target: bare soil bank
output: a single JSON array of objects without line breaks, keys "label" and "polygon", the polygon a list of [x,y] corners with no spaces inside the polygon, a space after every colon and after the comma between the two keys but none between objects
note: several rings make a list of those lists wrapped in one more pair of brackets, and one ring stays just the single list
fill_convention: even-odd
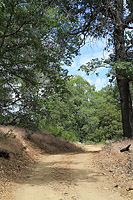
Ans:
[{"label": "bare soil bank", "polygon": [[[0,143],[2,147],[14,153],[10,160],[5,160],[4,158],[0,158],[0,199],[3,200],[52,200],[115,200],[123,200],[132,199],[133,190],[132,189],[132,149],[133,145],[132,140],[121,141],[116,143],[110,144],[105,147],[98,145],[80,145],[81,149],[77,145],[67,142],[61,138],[57,138],[48,132],[35,132],[30,134],[29,140],[26,139],[27,134],[24,129],[13,127],[6,127],[0,126],[0,131],[5,132],[11,129],[16,136],[15,140],[10,138],[4,143],[2,139]],[[120,153],[119,149],[130,143],[132,144],[130,152]]]}]

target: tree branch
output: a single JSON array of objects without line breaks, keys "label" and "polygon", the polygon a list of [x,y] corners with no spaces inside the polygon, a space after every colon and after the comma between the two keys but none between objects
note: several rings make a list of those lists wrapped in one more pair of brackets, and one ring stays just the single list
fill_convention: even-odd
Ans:
[{"label": "tree branch", "polygon": [[121,149],[120,152],[129,151],[129,149],[131,145],[130,143],[127,147]]},{"label": "tree branch", "polygon": [[[74,30],[77,32],[72,31],[74,32],[69,34],[74,35],[76,35],[85,33],[86,29],[87,31],[89,26],[90,26],[91,22],[93,22],[98,13],[101,11],[101,8],[99,8],[95,9],[95,13],[94,11],[93,13],[90,17],[90,19],[87,23],[86,25],[86,21],[83,26],[81,26],[78,30]],[[83,28],[82,29],[82,27],[83,27]]]},{"label": "tree branch", "polygon": [[133,27],[131,27],[127,26],[126,28],[133,30]]},{"label": "tree branch", "polygon": [[129,14],[124,21],[125,26],[127,27],[129,24],[133,22],[133,12]]},{"label": "tree branch", "polygon": [[4,38],[15,35],[15,34],[19,32],[20,30],[24,25],[25,23],[26,25],[26,21],[24,21],[18,29],[14,32],[10,34],[5,35],[5,34],[1,36],[0,37],[0,38]]}]

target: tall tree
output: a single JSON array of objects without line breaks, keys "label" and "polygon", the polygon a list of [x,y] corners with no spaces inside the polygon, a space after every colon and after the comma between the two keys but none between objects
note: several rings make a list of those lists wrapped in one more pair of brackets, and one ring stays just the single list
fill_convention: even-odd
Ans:
[{"label": "tall tree", "polygon": [[[84,41],[88,37],[93,37],[98,39],[101,38],[108,38],[108,46],[113,45],[114,50],[114,54],[111,60],[114,64],[112,65],[114,70],[120,95],[121,108],[122,116],[123,132],[125,137],[133,137],[133,113],[132,104],[129,86],[130,81],[133,81],[133,74],[132,76],[133,68],[131,55],[132,51],[132,37],[126,37],[126,32],[128,29],[131,36],[131,31],[132,27],[131,24],[133,21],[133,0],[98,0],[100,1],[92,0],[79,0],[77,1],[73,0],[71,1],[57,1],[60,5],[62,10],[68,15],[73,24],[75,24],[73,29],[70,34],[74,37],[78,35],[82,35],[84,37]],[[86,71],[89,72],[94,69],[94,65],[90,62],[87,66]],[[80,20],[80,24],[76,24],[78,18]],[[97,68],[99,63],[97,61]]]},{"label": "tall tree", "polygon": [[[51,93],[61,89],[62,83],[66,76],[65,77],[66,72],[61,67],[61,62],[63,61],[69,65],[73,56],[76,53],[81,40],[77,37],[76,39],[72,37],[66,38],[63,36],[65,31],[71,29],[71,26],[64,26],[68,19],[58,12],[58,8],[53,7],[50,0],[45,1],[27,0],[24,1],[20,0],[1,0],[0,3],[0,114],[1,124],[3,120],[7,122],[6,118],[12,116],[19,107],[19,111],[24,114],[27,108],[34,110],[33,101],[38,98],[38,91],[43,91],[41,95],[45,97],[47,92],[51,89]],[[42,82],[42,78],[38,78],[43,76],[44,88]],[[17,109],[14,107],[17,106]]]},{"label": "tall tree", "polygon": [[[114,37],[114,43],[115,57],[115,61],[128,61],[128,56],[126,52],[125,41],[124,34],[125,28],[129,28],[129,24],[133,19],[133,12],[132,14],[133,8],[133,2],[131,8],[131,1],[127,1],[129,9],[130,11],[131,9],[131,13],[124,19],[124,1],[122,0],[117,0],[116,2],[115,0],[116,6],[116,10],[114,28],[114,33],[113,31]],[[116,67],[116,72],[117,84],[119,89],[121,101],[122,118],[124,135],[125,137],[129,137],[133,136],[133,114],[131,97],[130,93],[129,84],[130,80],[127,78],[123,76],[125,69],[117,69]],[[132,76],[132,80],[133,82],[133,78]]]}]

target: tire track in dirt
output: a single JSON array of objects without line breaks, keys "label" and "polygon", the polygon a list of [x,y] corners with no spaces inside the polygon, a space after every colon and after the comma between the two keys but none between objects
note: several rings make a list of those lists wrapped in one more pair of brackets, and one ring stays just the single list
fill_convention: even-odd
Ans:
[{"label": "tire track in dirt", "polygon": [[33,169],[32,173],[25,177],[21,180],[13,194],[12,200],[70,200],[125,200],[125,198],[115,191],[114,186],[109,182],[107,177],[101,173],[99,169],[95,166],[93,162],[94,156],[94,151],[97,151],[97,147],[91,146],[87,147],[88,152],[84,153],[76,154],[70,154],[48,155],[44,155],[39,158],[37,166]]}]

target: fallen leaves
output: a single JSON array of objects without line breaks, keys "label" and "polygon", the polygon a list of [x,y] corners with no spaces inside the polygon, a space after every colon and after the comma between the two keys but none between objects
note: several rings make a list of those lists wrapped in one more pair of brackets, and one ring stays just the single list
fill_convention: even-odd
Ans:
[{"label": "fallen leaves", "polygon": [[[114,188],[121,191],[122,195],[124,195],[128,197],[129,199],[132,198],[132,193],[133,189],[132,185],[133,181],[133,155],[132,151],[133,145],[133,140],[124,140],[112,143],[111,143],[103,148],[103,149],[96,157],[95,161],[102,171],[104,173],[110,178],[110,180],[114,182]],[[130,143],[129,142],[132,144],[131,149],[129,152],[126,152],[120,153],[120,149],[124,146],[125,146]]]}]

